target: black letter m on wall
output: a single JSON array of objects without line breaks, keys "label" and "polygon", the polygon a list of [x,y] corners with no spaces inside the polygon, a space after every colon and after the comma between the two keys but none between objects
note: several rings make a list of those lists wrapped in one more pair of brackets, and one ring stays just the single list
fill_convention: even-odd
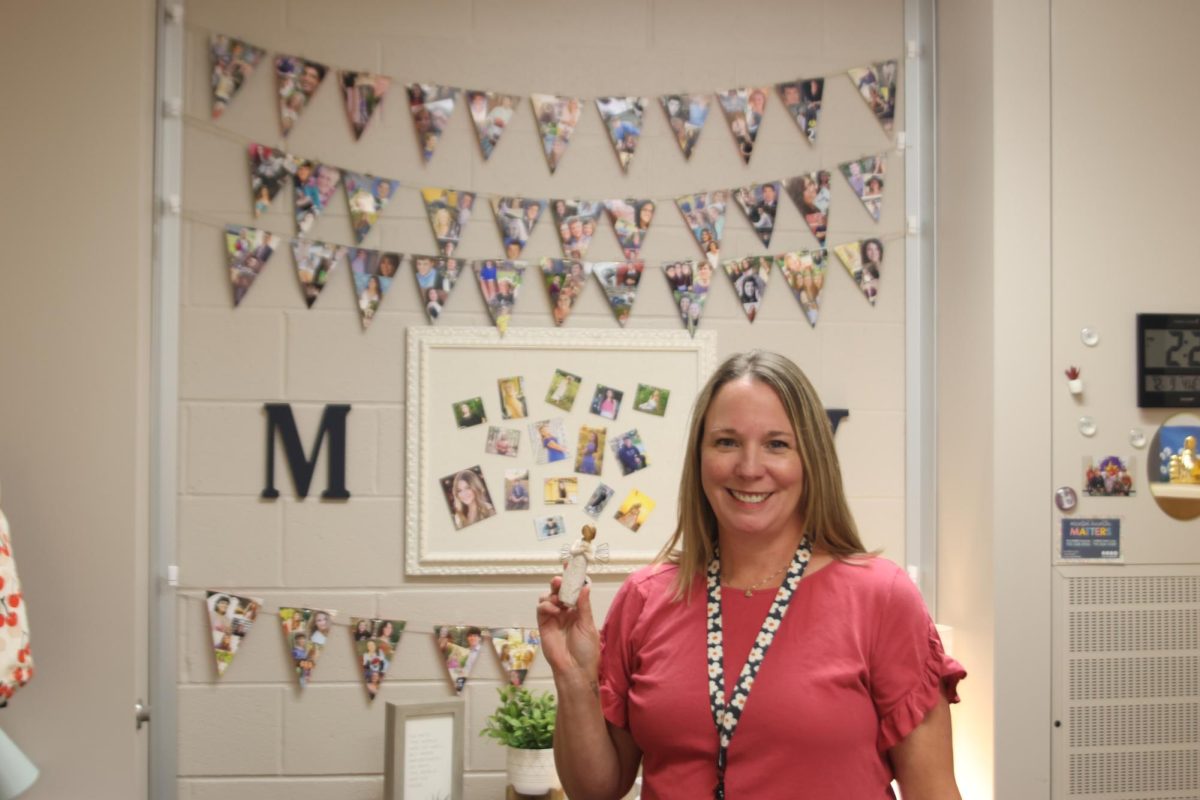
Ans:
[{"label": "black letter m on wall", "polygon": [[306,460],[290,404],[268,403],[263,405],[267,415],[267,457],[266,484],[261,494],[263,498],[273,499],[279,496],[274,483],[274,437],[278,430],[297,494],[301,499],[307,496],[324,439],[328,436],[329,447],[327,487],[320,496],[329,499],[346,499],[351,497],[345,486],[346,418],[352,407],[348,404],[325,405],[310,458]]}]

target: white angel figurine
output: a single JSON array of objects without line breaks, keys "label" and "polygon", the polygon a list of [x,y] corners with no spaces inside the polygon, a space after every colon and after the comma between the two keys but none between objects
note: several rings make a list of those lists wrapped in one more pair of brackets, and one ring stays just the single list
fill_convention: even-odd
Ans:
[{"label": "white angel figurine", "polygon": [[563,577],[558,593],[560,601],[567,607],[575,607],[581,590],[588,581],[587,576],[588,567],[594,561],[608,561],[608,544],[594,546],[592,542],[597,532],[594,525],[585,525],[582,529],[582,537],[569,547],[563,546],[561,553],[564,563]]}]

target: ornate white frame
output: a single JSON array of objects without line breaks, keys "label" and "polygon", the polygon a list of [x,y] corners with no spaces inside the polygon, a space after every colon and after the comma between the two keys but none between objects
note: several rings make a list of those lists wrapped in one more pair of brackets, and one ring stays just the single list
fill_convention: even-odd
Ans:
[{"label": "ornate white frame", "polygon": [[[502,337],[496,329],[473,327],[447,328],[415,326],[408,329],[407,348],[405,522],[406,575],[531,575],[552,574],[562,569],[557,552],[529,549],[516,541],[500,542],[495,549],[484,552],[468,549],[457,552],[432,551],[429,534],[432,515],[445,510],[432,507],[442,499],[431,495],[430,487],[436,484],[429,467],[430,413],[429,387],[438,350],[478,350],[482,359],[489,354],[509,350],[564,350],[564,360],[586,358],[587,351],[604,351],[629,355],[666,353],[695,361],[697,389],[716,366],[716,333],[699,330],[693,338],[682,330],[637,331],[593,329],[511,329]],[[648,562],[658,547],[642,550],[614,547],[608,563],[595,565],[595,572],[627,573]],[[684,416],[691,397],[671,397],[677,413]]]}]

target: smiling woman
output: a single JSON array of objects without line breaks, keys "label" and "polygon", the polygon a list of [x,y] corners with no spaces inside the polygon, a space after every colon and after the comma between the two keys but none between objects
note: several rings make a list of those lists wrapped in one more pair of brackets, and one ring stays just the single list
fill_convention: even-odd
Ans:
[{"label": "smiling woman", "polygon": [[687,442],[676,531],[653,564],[633,574],[617,592],[601,635],[592,618],[588,588],[572,610],[559,603],[557,577],[538,606],[543,651],[554,672],[559,701],[556,756],[564,787],[572,798],[618,798],[627,790],[642,763],[645,798],[751,797],[890,797],[893,779],[907,796],[958,800],[952,765],[949,706],[964,669],[946,655],[917,589],[898,566],[865,552],[846,502],[830,424],[813,387],[796,365],[776,354],[756,351],[731,357],[719,367],[697,397]]}]

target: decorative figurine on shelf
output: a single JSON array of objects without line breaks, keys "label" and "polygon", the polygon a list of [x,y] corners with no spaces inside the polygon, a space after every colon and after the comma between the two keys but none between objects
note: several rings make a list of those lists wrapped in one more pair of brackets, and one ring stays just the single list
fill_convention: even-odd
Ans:
[{"label": "decorative figurine on shelf", "polygon": [[1169,482],[1177,484],[1200,484],[1200,460],[1196,452],[1196,437],[1188,435],[1184,440],[1183,445],[1179,452],[1170,457],[1169,468]]},{"label": "decorative figurine on shelf", "polygon": [[1082,395],[1085,386],[1080,378],[1081,371],[1078,367],[1070,366],[1065,372],[1066,376],[1068,380],[1067,384],[1069,390],[1072,395]]},{"label": "decorative figurine on shelf", "polygon": [[569,547],[563,546],[562,551],[564,566],[562,582],[558,592],[560,601],[566,606],[571,608],[575,607],[580,593],[587,581],[588,566],[594,561],[608,561],[608,544],[596,546],[592,543],[596,535],[596,527],[589,524],[582,527],[582,537]]}]

